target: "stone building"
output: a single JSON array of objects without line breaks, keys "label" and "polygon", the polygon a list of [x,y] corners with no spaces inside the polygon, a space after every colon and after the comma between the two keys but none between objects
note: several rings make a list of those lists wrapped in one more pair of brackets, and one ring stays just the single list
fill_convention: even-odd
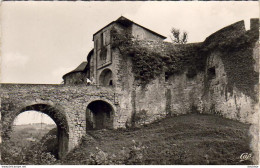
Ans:
[{"label": "stone building", "polygon": [[64,82],[66,84],[80,84],[84,83],[85,79],[88,78],[94,80],[96,84],[104,86],[114,86],[117,84],[113,82],[115,82],[117,78],[115,71],[117,70],[117,61],[118,59],[113,52],[111,46],[111,28],[115,28],[119,30],[129,30],[134,37],[141,40],[156,40],[161,41],[167,38],[163,36],[136,23],[122,16],[121,17],[107,25],[95,33],[94,33],[93,37],[94,45],[94,49],[90,51],[87,57],[87,62],[83,62],[74,70],[68,73],[63,76]]},{"label": "stone building", "polygon": [[64,84],[69,85],[74,85],[83,84],[87,83],[89,69],[87,66],[87,61],[85,61],[81,63],[77,68],[72,71],[68,73],[63,76],[64,82]]},{"label": "stone building", "polygon": [[[251,30],[245,31],[244,21],[237,22],[218,31],[207,38],[204,42],[198,43],[180,45],[164,42],[165,37],[134,22],[122,16],[121,17],[102,28],[93,35],[94,47],[87,56],[87,63],[83,62],[77,69],[63,76],[65,84],[81,84],[85,82],[87,78],[91,79],[94,84],[113,88],[115,92],[121,95],[119,99],[120,110],[114,111],[113,122],[110,117],[109,121],[114,123],[111,127],[115,128],[135,124],[149,123],[153,121],[164,117],[168,115],[178,115],[193,112],[218,114],[228,118],[236,119],[245,122],[250,122],[252,114],[256,112],[258,81],[258,27],[259,23],[258,19],[251,19]],[[142,47],[147,49],[152,52],[154,51],[166,56],[173,55],[171,58],[186,59],[184,55],[177,58],[182,53],[189,53],[191,58],[187,57],[188,61],[195,63],[192,67],[183,64],[180,73],[169,73],[164,71],[151,80],[150,79],[144,87],[140,85],[133,70],[133,58],[124,54],[118,47],[113,47],[111,43],[113,42],[111,35],[112,29],[118,32],[128,32],[138,43]],[[240,72],[235,68],[244,69],[250,74],[248,79]],[[238,47],[233,46],[232,40],[249,40],[241,44],[237,43]],[[236,66],[236,61],[245,61],[251,59],[251,63]],[[95,115],[90,109],[88,114],[91,118],[92,128]],[[108,116],[105,112],[103,117],[99,116],[100,120],[104,120]],[[196,58],[205,62],[198,61],[196,66]],[[229,61],[227,54],[233,58]],[[247,64],[251,69],[242,66]],[[252,80],[248,82],[241,82],[243,80]]]},{"label": "stone building", "polygon": [[[120,17],[98,31],[93,35],[94,47],[88,54],[87,59],[74,70],[63,76],[64,84],[53,85],[49,84],[1,84],[0,91],[1,99],[1,133],[4,142],[9,137],[15,117],[25,111],[33,110],[45,113],[53,119],[58,129],[59,157],[62,157],[80,143],[81,139],[89,129],[110,129],[123,128],[145,124],[170,116],[192,113],[205,113],[217,115],[247,123],[253,123],[253,119],[257,119],[259,82],[259,19],[251,19],[251,25],[250,30],[246,30],[243,21],[239,21],[220,30],[209,36],[203,42],[186,44],[174,44],[164,41],[165,37],[134,22],[124,17]],[[88,79],[92,81],[88,85]]]}]

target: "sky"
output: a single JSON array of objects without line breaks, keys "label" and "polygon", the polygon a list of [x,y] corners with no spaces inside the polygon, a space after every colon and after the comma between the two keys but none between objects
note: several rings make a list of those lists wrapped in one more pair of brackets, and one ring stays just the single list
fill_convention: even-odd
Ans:
[{"label": "sky", "polygon": [[246,19],[247,28],[249,28],[249,18],[259,17],[259,11],[258,2],[253,1],[233,2],[175,2],[167,1],[161,2],[157,1],[131,2],[59,2],[35,2],[31,1],[17,2],[8,2],[2,2],[1,8],[2,30],[2,43],[1,78],[1,82],[6,83],[30,83],[57,84],[62,82],[62,76],[66,73],[76,68],[82,61],[86,61],[86,57],[88,53],[93,47],[92,35],[97,31],[122,15],[164,36],[169,37],[171,28],[174,27],[189,32],[188,42],[201,42],[208,36],[218,30],[235,22]]},{"label": "sky", "polygon": [[[44,2],[22,1],[24,2],[6,1],[1,4],[1,64],[1,71],[0,79],[2,83],[13,83],[58,84],[62,82],[62,76],[66,73],[76,68],[81,62],[86,61],[86,57],[88,53],[93,47],[92,35],[103,27],[121,16],[124,16],[133,21],[141,25],[167,37],[166,41],[170,41],[169,37],[171,28],[174,27],[188,32],[188,42],[202,42],[207,37],[218,30],[224,27],[241,20],[245,20],[246,28],[249,29],[249,19],[259,17],[259,9],[258,2],[254,1],[212,2],[201,2],[195,1],[183,2],[165,1],[161,2],[157,1],[131,2],[93,2]],[[42,122],[50,124],[54,122],[48,116],[41,113],[31,111],[20,114],[15,121],[15,124],[38,123]]]},{"label": "sky", "polygon": [[55,124],[55,122],[47,115],[43,113],[35,111],[28,111],[24,112],[18,115],[15,119],[13,124],[16,125],[31,124],[36,123],[40,123]]}]

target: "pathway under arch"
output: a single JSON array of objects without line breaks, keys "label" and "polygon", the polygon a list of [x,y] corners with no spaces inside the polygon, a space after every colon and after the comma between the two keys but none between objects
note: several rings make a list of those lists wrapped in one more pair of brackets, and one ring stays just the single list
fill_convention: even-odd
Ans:
[{"label": "pathway under arch", "polygon": [[100,100],[95,100],[88,104],[86,114],[87,120],[86,118],[87,124],[86,122],[87,129],[112,129],[113,127],[113,120],[114,110],[112,106],[108,103],[106,101]]}]

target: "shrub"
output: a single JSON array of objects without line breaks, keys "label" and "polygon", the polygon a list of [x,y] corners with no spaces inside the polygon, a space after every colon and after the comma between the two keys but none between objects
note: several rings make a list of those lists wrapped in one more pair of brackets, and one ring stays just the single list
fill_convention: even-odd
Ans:
[{"label": "shrub", "polygon": [[134,139],[132,142],[133,143],[131,147],[127,148],[123,147],[118,153],[114,154],[104,152],[103,150],[97,147],[95,152],[91,153],[90,154],[86,164],[97,165],[129,165],[140,164],[144,164],[144,161],[143,156],[145,151],[143,150],[147,147],[144,146],[140,143],[136,143]]},{"label": "shrub", "polygon": [[143,109],[144,110],[142,110],[138,113],[135,114],[134,119],[135,124],[141,124],[141,125],[145,124],[145,122],[147,119],[148,118],[147,111]]},{"label": "shrub", "polygon": [[53,155],[49,152],[47,152],[47,148],[44,144],[50,139],[54,139],[53,138],[52,136],[47,136],[49,137],[46,137],[45,141],[37,142],[32,142],[32,145],[28,147],[20,147],[18,148],[14,143],[9,140],[6,140],[1,146],[1,150],[2,164],[13,164],[24,165],[22,164],[31,165],[50,165],[55,163],[56,159],[54,155]]}]

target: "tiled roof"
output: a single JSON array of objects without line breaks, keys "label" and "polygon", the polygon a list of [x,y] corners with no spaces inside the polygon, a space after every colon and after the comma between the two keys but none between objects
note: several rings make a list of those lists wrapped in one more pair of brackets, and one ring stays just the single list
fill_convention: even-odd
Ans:
[{"label": "tiled roof", "polygon": [[66,75],[77,72],[84,72],[86,69],[86,67],[88,63],[89,62],[85,61],[81,63],[77,68],[72,71],[70,71],[70,72],[65,74],[64,76],[63,74],[63,79]]}]

